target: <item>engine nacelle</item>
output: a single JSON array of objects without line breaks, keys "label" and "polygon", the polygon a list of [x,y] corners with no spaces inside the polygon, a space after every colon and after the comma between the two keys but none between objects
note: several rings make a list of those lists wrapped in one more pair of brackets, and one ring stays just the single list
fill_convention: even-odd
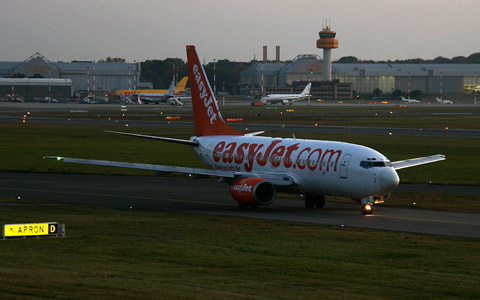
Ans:
[{"label": "engine nacelle", "polygon": [[273,203],[275,199],[276,193],[275,186],[271,183],[262,178],[245,178],[237,181],[231,186],[231,193],[233,198],[237,201],[241,203],[251,204],[256,205],[267,205]]}]

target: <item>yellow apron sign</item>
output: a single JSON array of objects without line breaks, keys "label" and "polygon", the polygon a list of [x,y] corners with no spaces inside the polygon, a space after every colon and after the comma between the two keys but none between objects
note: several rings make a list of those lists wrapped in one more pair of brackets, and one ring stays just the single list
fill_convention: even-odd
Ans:
[{"label": "yellow apron sign", "polygon": [[5,237],[10,237],[31,236],[50,235],[54,235],[58,234],[59,227],[59,223],[29,223],[27,224],[5,224],[3,232]]}]

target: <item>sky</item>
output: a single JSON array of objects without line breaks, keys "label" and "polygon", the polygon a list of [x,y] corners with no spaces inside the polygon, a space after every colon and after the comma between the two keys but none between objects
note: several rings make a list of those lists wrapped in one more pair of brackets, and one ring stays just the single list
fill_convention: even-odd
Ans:
[{"label": "sky", "polygon": [[0,0],[0,61],[22,61],[38,51],[51,61],[98,60],[109,56],[125,58],[128,62],[177,57],[186,60],[185,45],[190,44],[196,45],[200,58],[208,62],[221,59],[236,61],[262,60],[263,46],[268,45],[268,59],[275,59],[275,46],[281,46],[281,60],[290,60],[300,54],[316,54],[323,56],[322,51],[316,48],[318,33],[327,20],[337,35],[340,47],[332,51],[333,61],[347,55],[366,60],[388,60],[416,58],[431,59],[440,56],[450,58],[480,52],[480,0],[474,0],[263,0],[80,0]]}]

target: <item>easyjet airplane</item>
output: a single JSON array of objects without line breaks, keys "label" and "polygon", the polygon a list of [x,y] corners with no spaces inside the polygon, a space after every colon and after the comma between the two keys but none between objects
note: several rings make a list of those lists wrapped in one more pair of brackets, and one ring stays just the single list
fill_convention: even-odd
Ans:
[{"label": "easyjet airplane", "polygon": [[72,163],[90,164],[154,170],[168,172],[176,172],[200,175],[219,176],[231,185],[231,193],[241,208],[255,207],[273,203],[278,191],[300,193],[305,195],[305,206],[310,207],[324,207],[326,195],[351,198],[361,203],[361,214],[372,214],[372,204],[382,202],[400,184],[396,170],[428,163],[445,160],[444,154],[392,162],[378,151],[364,146],[336,141],[310,140],[291,138],[278,138],[258,136],[261,132],[243,134],[226,123],[223,119],[194,46],[186,46],[194,116],[195,136],[186,140],[119,132],[112,133],[178,143],[191,146],[196,154],[210,169],[205,169],[73,158],[51,156],[45,157]]}]

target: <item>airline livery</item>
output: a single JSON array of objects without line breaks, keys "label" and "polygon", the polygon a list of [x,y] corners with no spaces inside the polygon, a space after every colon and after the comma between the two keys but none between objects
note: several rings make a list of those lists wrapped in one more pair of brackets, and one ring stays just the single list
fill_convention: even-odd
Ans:
[{"label": "airline livery", "polygon": [[324,207],[326,195],[351,198],[361,203],[361,214],[372,214],[372,204],[383,202],[400,182],[396,170],[442,160],[446,157],[440,154],[431,156],[392,162],[376,150],[364,146],[336,141],[310,140],[291,138],[277,138],[258,136],[261,132],[243,134],[224,121],[194,46],[187,46],[187,54],[195,128],[195,135],[188,140],[119,132],[108,132],[125,135],[179,143],[191,146],[196,154],[210,169],[205,169],[73,158],[51,156],[45,157],[72,163],[90,164],[153,170],[167,172],[176,172],[199,175],[218,176],[231,185],[231,195],[239,204],[240,208],[252,208],[273,203],[278,191],[304,194],[306,207]]}]

